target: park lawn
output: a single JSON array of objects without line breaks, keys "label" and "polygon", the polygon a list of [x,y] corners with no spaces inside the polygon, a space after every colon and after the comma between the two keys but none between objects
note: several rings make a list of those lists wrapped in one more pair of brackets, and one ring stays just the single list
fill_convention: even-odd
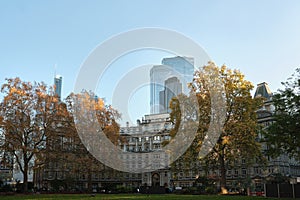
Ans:
[{"label": "park lawn", "polygon": [[[148,195],[138,194],[97,194],[94,196],[87,194],[41,194],[27,195],[23,195],[17,194],[19,195],[12,195],[6,196],[4,195],[0,196],[0,200],[58,200],[66,200],[70,199],[75,200],[131,200],[129,199],[138,200],[161,200],[159,199],[166,200],[278,200],[278,198],[251,197],[244,196],[212,195],[186,195],[166,194],[160,195],[152,194]],[[283,198],[279,200],[288,200]]]}]

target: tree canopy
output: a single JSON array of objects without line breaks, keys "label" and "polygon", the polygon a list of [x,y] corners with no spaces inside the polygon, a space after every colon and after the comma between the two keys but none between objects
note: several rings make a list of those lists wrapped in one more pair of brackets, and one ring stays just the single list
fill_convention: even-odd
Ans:
[{"label": "tree canopy", "polygon": [[[212,112],[215,112],[215,108],[211,108],[211,91],[208,85],[209,78],[213,77],[209,73],[214,72],[215,74],[214,78],[221,80],[225,92],[224,96],[226,100],[226,113],[224,125],[220,133],[219,132],[220,137],[210,153],[203,159],[201,159],[209,169],[219,169],[221,177],[220,179],[221,187],[225,189],[226,187],[226,170],[237,160],[246,159],[249,164],[254,161],[254,158],[261,156],[260,144],[256,141],[258,130],[258,126],[256,118],[256,111],[261,105],[263,99],[253,99],[250,92],[253,88],[252,83],[246,80],[243,74],[237,70],[231,70],[224,65],[220,68],[210,61],[207,66],[198,69],[195,74],[193,82],[190,85],[192,92],[196,93],[199,105],[199,120],[198,135],[189,149],[181,159],[186,160],[186,163],[192,163],[192,159],[199,159],[198,154],[201,148],[212,118]],[[178,116],[180,116],[178,106],[180,106],[175,98],[171,103],[172,112],[171,115],[171,119],[176,119],[175,122],[178,123]],[[171,135],[173,136],[176,130],[172,130]],[[218,85],[212,89],[217,90]]]},{"label": "tree canopy", "polygon": [[59,98],[54,95],[53,88],[47,86],[43,83],[33,83],[22,81],[18,78],[6,79],[6,83],[2,85],[1,92],[5,95],[0,105],[0,127],[2,130],[4,140],[1,144],[0,148],[7,152],[11,153],[14,157],[19,168],[23,175],[24,191],[27,192],[28,172],[33,163],[33,159],[46,145],[45,141],[48,135],[50,135],[58,124],[55,117],[61,113],[59,107],[60,105]]},{"label": "tree canopy", "polygon": [[[88,189],[91,193],[92,189],[92,174],[98,173],[100,171],[107,170],[107,167],[94,157],[90,151],[94,148],[92,144],[99,143],[99,141],[93,141],[94,137],[89,137],[96,133],[91,125],[94,122],[100,126],[101,130],[112,143],[116,144],[120,141],[119,130],[119,125],[116,120],[120,118],[119,112],[109,105],[105,105],[104,100],[96,96],[93,92],[82,91],[81,93],[77,94],[71,93],[66,99],[66,104],[69,112],[73,119],[73,127],[75,130],[76,141],[75,139],[76,148],[72,149],[71,152],[74,156],[68,157],[77,165],[73,169],[72,173],[76,173],[86,175],[88,184]],[[74,120],[81,120],[79,124],[84,125],[84,133],[78,133],[75,127]],[[75,104],[76,101],[85,101],[80,104]],[[90,112],[95,112],[95,118]],[[108,157],[111,155],[100,155],[104,157]],[[80,118],[76,118],[75,115],[80,116]]]},{"label": "tree canopy", "polygon": [[270,125],[265,133],[265,138],[264,138],[268,145],[268,154],[275,157],[283,153],[287,153],[290,157],[294,157],[300,160],[300,102],[300,68],[298,68],[292,76],[286,81],[281,83],[285,88],[277,91],[279,92],[274,95],[273,96],[272,100],[275,107],[274,120],[274,124]]},{"label": "tree canopy", "polygon": [[[66,98],[66,102],[62,102],[54,92],[53,88],[47,86],[43,83],[34,83],[22,81],[19,77],[18,78],[6,79],[6,83],[2,84],[1,91],[4,95],[3,99],[0,103],[0,151],[11,154],[23,175],[24,192],[27,192],[28,186],[28,174],[31,169],[46,168],[53,164],[69,174],[60,174],[60,177],[56,174],[54,178],[59,178],[64,176],[68,178],[72,178],[74,174],[81,172],[86,174],[88,177],[89,188],[91,189],[91,175],[94,170],[98,170],[105,167],[89,153],[87,147],[84,146],[78,135],[74,122],[74,110],[81,111],[84,118],[91,117],[86,115],[86,110],[92,110],[96,112],[96,120],[107,137],[116,145],[119,140],[119,126],[116,120],[121,116],[118,112],[110,106],[105,105],[102,99],[90,92],[83,92],[80,94],[71,94]],[[81,100],[87,101],[85,109],[75,108],[73,103],[75,99],[80,97]],[[90,128],[87,124],[86,129]]]}]

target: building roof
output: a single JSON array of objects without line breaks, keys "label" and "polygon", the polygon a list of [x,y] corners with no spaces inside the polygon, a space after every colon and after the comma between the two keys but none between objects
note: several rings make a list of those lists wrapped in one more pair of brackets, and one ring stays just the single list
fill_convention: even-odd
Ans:
[{"label": "building roof", "polygon": [[267,99],[267,100],[271,100],[272,95],[273,95],[267,83],[265,82],[257,84],[257,87],[255,92],[254,97],[263,97]]}]

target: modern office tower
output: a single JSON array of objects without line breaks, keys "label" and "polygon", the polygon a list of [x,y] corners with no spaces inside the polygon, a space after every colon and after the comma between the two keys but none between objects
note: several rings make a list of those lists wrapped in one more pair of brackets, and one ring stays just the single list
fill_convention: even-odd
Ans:
[{"label": "modern office tower", "polygon": [[172,75],[172,71],[171,67],[162,65],[156,65],[151,68],[150,73],[150,113],[152,114],[156,114],[160,113],[160,110],[162,110],[164,106],[164,101],[163,97],[164,89],[164,81],[169,77]]},{"label": "modern office tower", "polygon": [[55,92],[56,96],[57,94],[60,100],[61,99],[62,85],[62,76],[58,75],[56,75],[54,79]]},{"label": "modern office tower", "polygon": [[150,114],[156,114],[169,111],[168,106],[169,108],[169,101],[172,97],[166,100],[165,84],[166,80],[173,77],[177,77],[181,86],[181,91],[173,94],[177,95],[181,93],[189,94],[188,83],[192,82],[194,71],[194,59],[187,57],[175,56],[177,57],[165,58],[162,61],[162,65],[156,65],[151,69],[150,74],[150,83],[151,81],[150,90]]},{"label": "modern office tower", "polygon": [[160,104],[159,109],[159,113],[165,113],[166,112],[165,105],[165,90],[163,90],[159,92],[159,106]]},{"label": "modern office tower", "polygon": [[178,57],[164,58],[162,61],[162,65],[166,65],[171,67],[175,72],[177,75],[177,76],[182,83],[183,85],[183,92],[184,94],[188,94],[189,92],[188,86],[187,84],[191,82],[192,82],[194,73],[194,58],[177,56]]},{"label": "modern office tower", "polygon": [[171,101],[173,97],[175,97],[180,94],[181,94],[183,90],[182,88],[182,84],[178,78],[176,77],[171,77],[165,81],[164,99],[164,108],[163,112],[171,113],[170,106],[170,101]]}]

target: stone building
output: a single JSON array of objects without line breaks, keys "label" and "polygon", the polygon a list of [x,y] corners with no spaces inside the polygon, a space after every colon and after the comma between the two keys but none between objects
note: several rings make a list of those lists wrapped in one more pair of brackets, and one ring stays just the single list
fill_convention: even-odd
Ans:
[{"label": "stone building", "polygon": [[[272,158],[268,156],[266,156],[267,161],[265,166],[263,166],[256,164],[250,170],[252,177],[254,183],[257,189],[261,188],[263,191],[263,184],[267,182],[271,182],[277,177],[275,176],[280,176],[287,179],[294,177],[300,176],[300,165],[299,161],[298,161],[293,158],[289,158],[286,154],[282,154],[276,158]],[[263,106],[257,111],[257,119],[259,124],[261,124],[262,129],[265,129],[274,122],[273,114],[274,115],[275,108],[272,103],[272,97],[273,95],[267,83],[264,82],[257,85],[256,91],[253,98],[260,97],[265,98]],[[266,151],[268,147],[265,143],[262,142],[262,152]],[[259,140],[262,141],[264,135],[259,134]]]},{"label": "stone building", "polygon": [[[169,119],[169,114],[153,114],[151,115],[146,115],[142,120],[138,120],[136,126],[129,126],[121,128],[120,132],[120,136],[125,138],[126,143],[120,143],[120,148],[122,148],[124,152],[127,152],[128,160],[128,165],[135,165],[131,161],[131,157],[140,156],[140,160],[141,164],[137,165],[138,169],[144,165],[150,167],[141,174],[141,185],[154,186],[170,186],[170,174],[169,167],[167,163],[167,159],[168,159],[162,150],[162,144],[166,141],[170,140],[169,132],[173,126]],[[141,163],[143,162],[149,162],[147,163]],[[151,154],[147,153],[151,152]]]},{"label": "stone building", "polygon": [[13,156],[6,152],[1,152],[0,155],[0,181],[3,185],[10,184],[14,181],[13,178]]}]

